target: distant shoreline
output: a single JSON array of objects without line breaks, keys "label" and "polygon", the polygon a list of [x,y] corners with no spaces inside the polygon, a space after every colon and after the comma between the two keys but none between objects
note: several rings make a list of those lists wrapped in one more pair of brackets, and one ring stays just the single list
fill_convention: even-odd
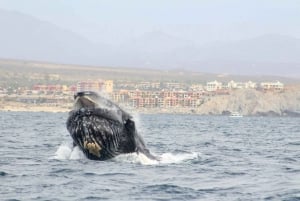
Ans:
[{"label": "distant shoreline", "polygon": [[50,112],[54,113],[61,112],[66,112],[70,111],[70,109],[62,107],[48,106],[33,106],[22,104],[23,105],[18,104],[15,106],[11,105],[3,106],[3,105],[0,107],[0,111],[13,112]]},{"label": "distant shoreline", "polygon": [[[233,112],[237,112],[244,116],[287,116],[300,117],[300,94],[299,87],[291,88],[282,92],[262,92],[252,89],[238,90],[232,91],[230,95],[206,96],[203,98],[201,104],[196,107],[183,107],[179,106],[161,107],[142,107],[138,108],[125,105],[121,103],[119,105],[130,114],[191,114],[207,116],[228,116]],[[27,103],[9,100],[10,99],[2,100],[0,98],[0,111],[41,112],[50,112],[54,113],[61,112],[68,112],[72,110],[73,104],[72,102],[54,103]]]},{"label": "distant shoreline", "polygon": [[[62,113],[71,111],[73,109],[71,108],[64,107],[58,106],[35,106],[23,104],[22,105],[18,104],[17,103],[14,107],[11,103],[10,105],[4,106],[0,106],[0,111],[7,112],[48,112],[55,113],[62,112]],[[179,108],[181,109],[175,108],[158,108],[144,109],[146,108],[136,109],[124,108],[124,110],[129,111],[132,113],[153,114],[194,114],[196,113],[192,112],[190,108]]]},{"label": "distant shoreline", "polygon": [[[229,115],[225,114],[205,114],[198,111],[192,110],[189,108],[162,108],[158,109],[158,108],[147,109],[143,108],[144,109],[124,109],[126,110],[130,113],[134,115],[135,114],[147,114],[151,115],[159,114],[180,115],[189,115],[210,116],[225,116],[229,117]],[[11,106],[1,106],[0,108],[0,112],[31,112],[35,113],[36,112],[57,113],[67,113],[73,109],[69,108],[52,106],[29,106],[24,105],[16,107],[9,105]],[[284,115],[271,112],[260,113],[255,115],[244,115],[244,117],[300,117],[300,113],[291,112],[287,111],[287,112],[283,114]]]}]

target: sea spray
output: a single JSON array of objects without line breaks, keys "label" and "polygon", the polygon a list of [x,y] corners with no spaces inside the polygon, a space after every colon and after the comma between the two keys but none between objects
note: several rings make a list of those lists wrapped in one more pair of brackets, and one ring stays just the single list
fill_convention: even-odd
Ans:
[{"label": "sea spray", "polygon": [[152,165],[171,164],[176,164],[191,160],[195,160],[199,159],[201,154],[196,152],[188,153],[184,152],[186,153],[175,153],[177,154],[169,153],[164,153],[160,155],[156,155],[156,157],[160,160],[153,160],[148,158],[148,157],[141,153],[135,153],[125,154],[118,156],[114,159],[116,161],[134,163],[136,163],[144,165]]},{"label": "sea spray", "polygon": [[[116,157],[111,160],[118,162],[133,163],[135,163],[145,165],[151,165],[170,164],[181,163],[190,160],[195,160],[199,158],[200,157],[200,153],[194,152],[189,153],[183,152],[185,153],[164,153],[160,155],[156,155],[159,160],[153,160],[149,158],[145,155],[141,153],[135,153],[123,154]],[[84,155],[79,148],[78,146],[74,147],[69,143],[65,143],[65,142],[60,145],[55,153],[54,159],[63,160],[76,160],[85,159]]]},{"label": "sea spray", "polygon": [[193,153],[179,153],[175,154],[171,153],[165,153],[160,156],[161,160],[160,159],[160,163],[164,164],[179,163],[190,160],[194,160],[199,159],[201,154],[196,152],[191,152]]},{"label": "sea spray", "polygon": [[67,159],[73,160],[77,160],[85,158],[84,154],[81,151],[78,147],[73,147],[72,144],[64,142],[60,145],[55,153],[54,159],[63,160],[69,160]]}]

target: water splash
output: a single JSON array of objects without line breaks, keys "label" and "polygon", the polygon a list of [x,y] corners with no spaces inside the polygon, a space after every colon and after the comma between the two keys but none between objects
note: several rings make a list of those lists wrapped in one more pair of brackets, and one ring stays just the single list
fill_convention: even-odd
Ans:
[{"label": "water splash", "polygon": [[161,163],[166,164],[175,163],[179,163],[190,160],[194,160],[199,159],[201,154],[196,152],[192,152],[190,153],[180,153],[176,154],[170,153],[165,153],[161,155]]},{"label": "water splash", "polygon": [[139,154],[135,153],[132,153],[128,154],[123,154],[118,156],[113,159],[115,161],[121,162],[136,163],[146,165],[155,165],[159,164],[159,161],[150,159],[145,155],[140,153]]},{"label": "water splash", "polygon": [[179,153],[175,154],[171,153],[165,153],[161,155],[158,155],[159,160],[154,160],[150,159],[145,155],[141,153],[137,154],[137,153],[124,154],[116,157],[114,160],[124,162],[136,163],[144,165],[151,165],[170,164],[175,164],[182,163],[186,161],[192,160],[196,160],[200,158],[200,153],[194,152],[190,152],[192,153]]},{"label": "water splash", "polygon": [[[153,160],[149,158],[145,155],[141,153],[137,153],[123,154],[111,159],[118,162],[122,162],[135,163],[145,165],[152,165],[169,164],[173,164],[180,163],[191,160],[196,160],[200,158],[200,153],[194,152],[188,153],[184,152],[186,153],[175,153],[177,154],[169,153],[165,153],[160,155],[156,155],[159,160]],[[82,152],[79,148],[80,147],[73,147],[71,143],[62,143],[58,148],[56,152],[54,157],[52,157],[53,159],[64,160],[77,160],[84,159],[86,158]]]},{"label": "water splash", "polygon": [[63,160],[77,160],[85,158],[84,154],[83,154],[79,148],[80,147],[73,147],[72,144],[68,143],[64,143],[60,145],[55,153],[54,159]]}]

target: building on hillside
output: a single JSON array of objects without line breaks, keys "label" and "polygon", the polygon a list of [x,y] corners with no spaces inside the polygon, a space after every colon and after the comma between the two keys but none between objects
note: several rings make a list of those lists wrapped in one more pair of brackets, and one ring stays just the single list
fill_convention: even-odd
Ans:
[{"label": "building on hillside", "polygon": [[104,85],[104,81],[100,80],[96,81],[86,80],[88,81],[81,81],[77,83],[77,92],[84,91],[92,91],[99,92],[103,90]]},{"label": "building on hillside", "polygon": [[136,83],[131,81],[121,81],[123,82],[118,81],[114,83],[114,86],[115,88],[121,90],[119,89],[125,90],[123,89],[130,90],[136,89]]},{"label": "building on hillside", "polygon": [[68,91],[71,93],[75,94],[77,90],[77,85],[72,85],[68,87]]},{"label": "building on hillside", "polygon": [[245,88],[256,89],[257,87],[257,83],[250,81],[249,81],[245,83]]},{"label": "building on hillside", "polygon": [[106,90],[104,91],[111,94],[112,92],[113,94],[114,84],[113,80],[105,80],[104,83],[103,90]]},{"label": "building on hillside", "polygon": [[203,91],[204,89],[203,85],[201,84],[192,84],[189,89],[192,91]]},{"label": "building on hillside", "polygon": [[61,93],[65,88],[65,86],[63,85],[35,85],[32,87],[32,91],[35,91],[35,93],[40,94],[50,94],[58,92]]},{"label": "building on hillside", "polygon": [[215,80],[216,81],[208,82],[207,82],[206,86],[206,90],[210,92],[211,92],[223,89],[223,85],[222,83]]},{"label": "building on hillside", "polygon": [[278,81],[276,82],[262,82],[260,85],[261,88],[266,91],[282,91],[284,88],[284,84]]},{"label": "building on hillside", "polygon": [[244,89],[253,88],[253,89],[257,88],[257,84],[251,81],[245,82],[236,82],[232,80],[229,82],[228,83],[228,89]]},{"label": "building on hillside", "polygon": [[236,82],[232,80],[229,82],[228,81],[227,87],[228,85],[228,89],[241,89],[245,88],[245,83],[241,82]]},{"label": "building on hillside", "polygon": [[169,90],[179,90],[184,88],[184,84],[183,83],[173,82],[166,82],[165,84],[164,82],[164,87]]},{"label": "building on hillside", "polygon": [[159,90],[161,85],[160,82],[138,82],[140,83],[136,83],[135,89],[146,90]]},{"label": "building on hillside", "polygon": [[129,101],[129,97],[128,90],[117,90],[119,91],[114,91],[111,95],[112,99],[114,102],[123,103],[127,103]]}]

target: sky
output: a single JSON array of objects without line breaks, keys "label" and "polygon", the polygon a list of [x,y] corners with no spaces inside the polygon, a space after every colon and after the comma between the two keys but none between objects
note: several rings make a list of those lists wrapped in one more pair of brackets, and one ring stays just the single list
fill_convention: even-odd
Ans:
[{"label": "sky", "polygon": [[125,40],[139,36],[147,32],[156,31],[162,31],[183,38],[187,38],[199,43],[203,43],[215,41],[240,40],[266,34],[282,34],[300,38],[300,0],[181,0],[71,0],[0,0],[0,9],[11,10],[20,12],[31,15],[40,19],[48,21],[63,28],[80,34],[93,42],[120,43]]}]

